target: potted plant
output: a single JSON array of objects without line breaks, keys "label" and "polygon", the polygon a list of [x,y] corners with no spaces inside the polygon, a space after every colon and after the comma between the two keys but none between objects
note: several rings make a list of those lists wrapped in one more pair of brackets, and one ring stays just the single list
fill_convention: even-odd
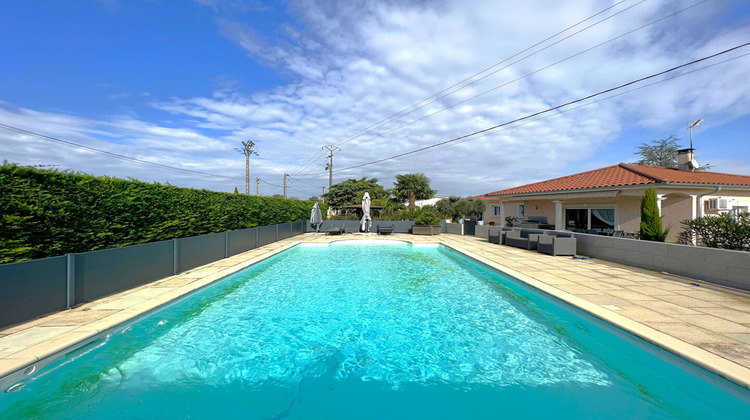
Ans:
[{"label": "potted plant", "polygon": [[412,228],[412,233],[418,235],[435,235],[441,233],[441,225],[440,223],[443,217],[437,210],[430,206],[425,206],[420,213],[415,219],[415,223]]}]

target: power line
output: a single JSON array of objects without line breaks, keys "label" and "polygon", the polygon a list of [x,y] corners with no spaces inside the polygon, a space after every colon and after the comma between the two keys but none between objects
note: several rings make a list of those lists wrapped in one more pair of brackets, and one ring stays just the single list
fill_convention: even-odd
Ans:
[{"label": "power line", "polygon": [[302,180],[291,175],[289,175],[289,178],[291,178],[295,180],[305,184],[312,187],[316,188],[320,188],[323,186],[321,185],[314,185]]},{"label": "power line", "polygon": [[[485,95],[496,90],[529,77],[537,73],[581,55],[638,31],[662,21],[708,1],[709,0],[702,0],[689,6],[636,28],[603,42],[538,69],[473,96],[411,121],[379,134],[362,140],[357,143],[346,148],[348,150],[374,138],[389,134],[403,128],[470,101]],[[510,64],[492,73],[493,74],[521,61],[532,55],[529,55]],[[574,35],[574,34],[544,48],[546,49]],[[539,50],[533,54],[543,50]]]},{"label": "power line", "polygon": [[[597,16],[606,12],[627,1],[628,0],[622,0],[614,4],[526,48],[468,77],[463,79],[444,89],[412,105],[346,137],[338,141],[335,145],[339,145],[361,136],[368,132],[372,131],[413,112],[476,83],[510,66],[506,66],[473,81],[444,95],[440,95],[498,66],[503,63],[516,57],[592,19]],[[643,0],[633,5],[632,5],[569,36],[531,54],[511,64],[511,65],[530,57],[598,24],[632,8],[646,1]],[[323,151],[319,150],[298,169],[293,171],[291,175],[300,175],[305,176],[311,173],[313,170],[301,173],[311,165],[313,160]],[[432,102],[428,100],[435,98]]]},{"label": "power line", "polygon": [[227,179],[238,180],[242,180],[242,178],[213,174],[175,167],[147,161],[107,151],[86,146],[58,138],[46,135],[5,124],[0,123],[0,127],[16,132],[63,144],[67,146],[81,149],[111,157],[140,164],[156,167],[164,169],[173,170],[204,176]]},{"label": "power line", "polygon": [[[508,67],[534,55],[594,26],[630,9],[644,2],[643,0],[635,4],[570,35],[511,64],[486,75],[444,95],[440,95],[498,66],[503,63],[516,57],[544,43],[621,4],[628,0],[622,0],[562,30],[480,71],[410,106],[399,111],[380,121],[354,133],[342,139],[334,144],[339,145],[354,139],[368,132],[381,127],[397,119],[407,115],[436,101],[450,95]],[[430,101],[422,105],[419,105],[427,101]]]},{"label": "power line", "polygon": [[509,121],[448,140],[385,158],[340,169],[335,172],[340,172],[370,165],[406,156],[447,144],[452,143],[488,132],[522,121],[566,107],[573,104],[582,102],[595,97],[624,88],[631,85],[660,76],[694,64],[705,61],[710,59],[750,45],[750,42],[748,42],[705,57],[682,64],[660,72],[656,73],[607,89],[598,92],[575,100]]},{"label": "power line", "polygon": [[417,154],[430,152],[443,149],[454,145],[463,143],[497,133],[515,128],[545,119],[557,117],[565,113],[630,93],[672,80],[731,61],[750,55],[750,53],[746,53],[741,55],[724,60],[677,75],[647,84],[622,92],[615,94],[596,100],[563,110],[557,110],[557,113],[547,115],[537,118],[528,120],[512,126],[508,126],[496,131],[484,133],[475,137],[463,139],[454,143],[442,145],[432,149],[416,153]]}]

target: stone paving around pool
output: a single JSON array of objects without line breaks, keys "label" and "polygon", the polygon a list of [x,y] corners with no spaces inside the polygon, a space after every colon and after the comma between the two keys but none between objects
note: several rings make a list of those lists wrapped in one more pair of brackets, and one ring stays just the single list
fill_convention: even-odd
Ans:
[{"label": "stone paving around pool", "polygon": [[442,243],[611,323],[750,389],[750,294],[710,286],[693,280],[657,273],[592,259],[585,260],[551,256],[491,243],[481,238],[453,235],[422,236],[407,234],[384,236],[353,234],[330,236],[319,234],[305,234],[259,248],[145,285],[22,324],[0,330],[0,378],[8,376],[4,383],[23,378],[24,369],[39,362],[43,364],[61,356],[67,348],[106,335],[122,324],[151,312],[178,298],[301,242],[326,242],[345,239],[397,240]]}]

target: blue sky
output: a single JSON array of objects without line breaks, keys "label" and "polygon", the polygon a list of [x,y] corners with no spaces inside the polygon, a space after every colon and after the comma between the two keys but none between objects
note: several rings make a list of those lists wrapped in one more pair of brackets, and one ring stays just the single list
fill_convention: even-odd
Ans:
[{"label": "blue sky", "polygon": [[[160,1],[77,1],[3,2],[0,23],[0,123],[125,156],[227,178],[207,176],[141,165],[0,128],[0,158],[23,164],[51,164],[64,169],[223,191],[244,190],[244,158],[233,149],[243,140],[255,140],[260,156],[252,158],[251,178],[261,178],[260,194],[279,194],[284,172],[292,175],[289,194],[301,198],[317,195],[328,182],[322,145],[339,144],[333,168],[343,169],[424,147],[529,114],[750,41],[750,5],[743,1],[669,1],[513,2],[446,0],[438,2],[368,1],[301,1],[271,2],[230,0]],[[377,177],[383,186],[391,188],[395,175],[418,171],[427,174],[440,194],[473,195],[637,159],[633,154],[641,143],[674,135],[688,143],[687,123],[701,117],[705,123],[693,134],[698,161],[710,164],[715,171],[750,175],[750,55],[749,47],[680,71],[674,80],[657,79],[658,84],[525,125],[410,156],[334,173],[334,183],[352,177]],[[501,65],[514,64],[452,94],[354,139],[346,138],[612,5],[609,10]]]}]

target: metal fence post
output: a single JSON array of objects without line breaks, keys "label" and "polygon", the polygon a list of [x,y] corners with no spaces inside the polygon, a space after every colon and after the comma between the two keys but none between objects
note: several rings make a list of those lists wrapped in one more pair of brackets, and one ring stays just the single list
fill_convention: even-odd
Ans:
[{"label": "metal fence post", "polygon": [[178,252],[179,250],[178,239],[173,239],[173,274],[177,274],[178,273],[179,265],[179,256]]},{"label": "metal fence post", "polygon": [[228,258],[229,256],[229,231],[225,231],[225,249],[224,258]]},{"label": "metal fence post", "polygon": [[67,284],[66,293],[66,308],[72,308],[75,304],[75,260],[76,254],[72,253],[67,254],[67,267],[66,286]]}]

